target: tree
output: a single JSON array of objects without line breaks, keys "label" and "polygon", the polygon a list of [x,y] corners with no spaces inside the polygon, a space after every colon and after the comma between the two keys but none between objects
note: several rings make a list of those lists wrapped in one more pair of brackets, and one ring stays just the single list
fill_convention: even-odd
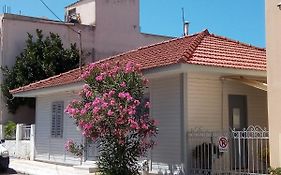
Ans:
[{"label": "tree", "polygon": [[28,37],[26,41],[26,47],[20,55],[16,57],[16,62],[13,68],[9,69],[8,67],[2,68],[4,76],[4,81],[2,85],[2,90],[3,94],[6,98],[7,105],[10,112],[15,112],[19,105],[29,105],[30,107],[34,107],[36,101],[32,98],[13,98],[9,91],[10,90],[53,76],[57,74],[62,73],[75,68],[79,66],[79,52],[75,44],[71,44],[70,49],[65,49],[59,35],[54,33],[49,33],[50,36],[44,37],[41,30],[37,29],[35,38],[30,34],[28,32]]},{"label": "tree", "polygon": [[[147,81],[140,72],[138,65],[129,62],[125,65],[113,64],[112,65],[106,64],[99,65],[95,64],[91,64],[84,72],[82,76],[85,80],[85,84],[80,94],[82,100],[74,100],[65,110],[74,120],[76,125],[80,127],[83,135],[88,139],[98,142],[99,147],[98,166],[102,174],[107,175],[134,175],[138,174],[139,167],[137,162],[140,157],[146,155],[147,151],[154,146],[154,138],[157,133],[157,127],[154,119],[149,116],[149,101],[144,98],[144,88],[146,87]],[[67,150],[72,152],[76,155],[79,151],[81,147],[75,145],[72,140],[66,143]]]}]

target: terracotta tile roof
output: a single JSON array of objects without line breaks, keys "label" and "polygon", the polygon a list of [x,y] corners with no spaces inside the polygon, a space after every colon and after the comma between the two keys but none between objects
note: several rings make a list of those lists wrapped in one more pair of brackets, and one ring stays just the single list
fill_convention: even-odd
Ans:
[{"label": "terracotta tile roof", "polygon": [[[106,62],[126,62],[130,60],[141,65],[142,70],[158,67],[161,67],[179,63],[201,65],[219,67],[242,69],[265,71],[266,69],[266,53],[265,49],[256,47],[226,38],[212,34],[211,34],[206,30],[203,32],[189,36],[175,39],[144,47],[118,55],[99,61],[99,63]],[[77,68],[62,74],[21,87],[10,91],[12,94],[44,88],[52,87],[61,85],[65,85],[76,82],[81,81],[80,74],[81,76],[81,70]]]}]

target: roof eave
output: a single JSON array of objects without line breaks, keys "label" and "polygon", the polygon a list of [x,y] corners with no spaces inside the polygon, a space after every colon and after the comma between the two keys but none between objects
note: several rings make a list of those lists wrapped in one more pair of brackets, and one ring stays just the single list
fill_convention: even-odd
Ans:
[{"label": "roof eave", "polygon": [[43,88],[32,90],[20,92],[15,92],[17,93],[11,94],[15,97],[34,97],[47,95],[53,93],[58,93],[62,92],[71,91],[80,90],[82,87],[84,83],[83,81],[79,81],[79,82],[72,83],[64,85],[59,86],[55,86]]},{"label": "roof eave", "polygon": [[[260,70],[242,69],[223,67],[209,66],[199,65],[195,65],[183,63],[177,63],[179,64],[174,64],[158,67],[149,68],[144,70],[143,72],[144,76],[145,76],[150,79],[157,78],[169,75],[183,73],[197,72],[200,73],[210,73],[226,75],[247,76],[264,77],[265,79],[267,75],[266,71]],[[72,83],[64,85],[59,86],[55,86],[26,91],[15,93],[12,95],[15,97],[34,97],[46,95],[53,93],[57,93],[76,90],[80,90],[84,84],[83,80],[78,82]]]}]

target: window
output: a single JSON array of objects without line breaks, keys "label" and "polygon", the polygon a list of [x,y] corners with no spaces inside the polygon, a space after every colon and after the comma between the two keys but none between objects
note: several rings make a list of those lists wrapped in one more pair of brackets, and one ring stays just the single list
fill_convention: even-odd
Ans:
[{"label": "window", "polygon": [[63,115],[64,103],[62,102],[53,102],[52,105],[52,114],[51,131],[51,137],[56,138],[62,138],[63,134]]}]

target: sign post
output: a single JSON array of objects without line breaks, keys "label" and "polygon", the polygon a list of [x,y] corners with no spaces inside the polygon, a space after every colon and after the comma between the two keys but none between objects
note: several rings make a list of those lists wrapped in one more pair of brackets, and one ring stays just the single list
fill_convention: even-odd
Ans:
[{"label": "sign post", "polygon": [[227,137],[225,136],[221,136],[223,137],[219,137],[218,146],[219,144],[219,151],[222,152],[228,152],[229,146],[229,141]]}]

